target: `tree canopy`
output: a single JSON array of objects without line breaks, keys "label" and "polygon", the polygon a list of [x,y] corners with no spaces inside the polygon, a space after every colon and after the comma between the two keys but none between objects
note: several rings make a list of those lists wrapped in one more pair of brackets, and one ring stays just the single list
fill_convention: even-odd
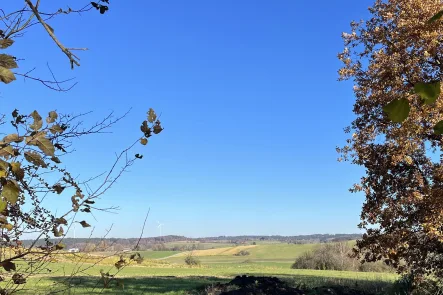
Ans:
[{"label": "tree canopy", "polygon": [[365,261],[383,260],[397,268],[400,272],[413,271],[417,274],[433,274],[443,278],[443,170],[441,154],[443,146],[441,128],[443,116],[443,101],[439,98],[443,71],[443,24],[435,16],[443,9],[441,1],[399,0],[377,1],[369,10],[371,15],[369,20],[351,23],[351,33],[343,33],[345,47],[339,58],[344,64],[339,73],[341,80],[350,79],[354,82],[355,103],[354,110],[356,118],[345,131],[352,134],[345,147],[337,149],[342,155],[341,160],[348,160],[365,168],[366,173],[350,191],[364,193],[366,199],[363,206],[360,227],[367,232],[357,244],[357,253]]}]

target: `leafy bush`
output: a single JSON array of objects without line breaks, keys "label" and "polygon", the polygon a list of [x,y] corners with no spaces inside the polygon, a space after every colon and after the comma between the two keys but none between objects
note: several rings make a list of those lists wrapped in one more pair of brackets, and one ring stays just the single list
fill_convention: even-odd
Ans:
[{"label": "leafy bush", "polygon": [[347,271],[377,272],[388,272],[393,270],[391,268],[382,262],[368,263],[361,264],[357,259],[351,257],[352,247],[349,243],[343,242],[338,243],[328,243],[320,246],[311,251],[305,252],[296,259],[291,268],[296,269],[334,270]]},{"label": "leafy bush", "polygon": [[317,261],[313,252],[312,251],[308,251],[301,254],[295,261],[291,267],[291,268],[296,269],[318,269],[317,266]]},{"label": "leafy bush", "polygon": [[199,260],[195,257],[191,255],[193,254],[190,254],[186,256],[185,261],[186,265],[191,266],[200,266],[201,264],[200,260]]}]

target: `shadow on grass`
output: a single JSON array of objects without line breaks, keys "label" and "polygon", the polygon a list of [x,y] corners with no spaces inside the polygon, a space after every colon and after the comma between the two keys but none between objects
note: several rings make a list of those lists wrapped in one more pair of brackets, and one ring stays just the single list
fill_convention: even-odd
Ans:
[{"label": "shadow on grass", "polygon": [[[69,279],[65,277],[46,277],[33,286],[29,285],[27,291],[20,292],[20,294],[67,294],[71,295],[96,294],[111,294],[158,295],[162,294],[177,295],[181,295],[190,294],[190,292],[218,282],[223,283],[227,283],[231,279],[212,277],[200,277],[196,276],[186,277],[127,277],[119,278],[111,282],[109,288],[103,290],[103,282],[101,278],[84,276],[85,277],[76,277]],[[278,277],[295,287],[310,288],[324,286],[348,286],[362,291],[366,291],[372,294],[383,294],[392,284],[391,282],[372,280],[333,278],[318,276],[287,275]]]},{"label": "shadow on grass", "polygon": [[[51,281],[52,283],[36,286],[39,289],[44,288],[46,293],[31,292],[34,294],[75,294],[79,295],[88,294],[132,294],[136,295],[147,294],[187,294],[191,291],[218,282],[226,283],[230,279],[226,279],[211,277],[136,277],[134,278],[126,277],[111,281],[109,288],[104,289],[102,279],[98,277],[77,277],[69,279],[62,277],[49,277],[44,279],[46,282]],[[20,293],[23,294],[31,294],[31,293]]]},{"label": "shadow on grass", "polygon": [[304,275],[283,275],[278,277],[290,285],[305,288],[311,288],[329,286],[329,287],[336,286],[343,286],[352,288],[361,291],[367,292],[370,294],[384,294],[392,287],[393,283],[388,281],[371,279],[349,278],[340,278],[320,276]]}]

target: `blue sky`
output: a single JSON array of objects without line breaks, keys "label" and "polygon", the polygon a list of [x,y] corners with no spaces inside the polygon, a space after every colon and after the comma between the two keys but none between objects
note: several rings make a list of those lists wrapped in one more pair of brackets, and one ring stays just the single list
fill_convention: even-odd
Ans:
[{"label": "blue sky", "polygon": [[[113,223],[111,236],[138,237],[147,209],[152,208],[145,236],[158,236],[157,221],[164,223],[163,233],[196,237],[206,236],[254,234],[267,235],[291,235],[315,233],[356,233],[363,196],[348,193],[348,188],[363,175],[362,169],[337,161],[336,145],[344,145],[346,137],[342,129],[352,121],[353,92],[351,82],[337,82],[340,63],[335,56],[342,48],[341,32],[349,30],[350,20],[365,18],[370,1],[266,1],[262,0],[188,1],[153,0],[149,1],[112,1],[109,13],[102,16],[96,13],[60,18],[51,23],[60,39],[67,47],[88,47],[89,51],[80,53],[82,67],[71,71],[67,60],[40,28],[36,27],[13,45],[14,55],[25,58],[19,65],[24,72],[36,66],[36,74],[48,75],[47,62],[59,79],[75,77],[78,85],[69,93],[56,93],[30,81],[19,80],[1,89],[2,111],[8,112],[16,108],[28,113],[37,108],[42,114],[53,109],[63,112],[94,112],[84,124],[94,122],[111,111],[121,114],[132,107],[131,113],[108,134],[85,138],[77,142],[77,152],[64,160],[65,165],[85,178],[107,170],[112,163],[114,155],[139,135],[139,126],[150,106],[162,114],[164,132],[151,140],[146,149],[137,146],[136,152],[143,152],[146,156],[135,165],[99,203],[103,207],[118,205],[121,209],[116,215],[97,213],[95,222],[89,215],[84,218],[96,226],[95,235],[100,235]],[[70,196],[53,197],[49,205],[60,209],[69,202]],[[88,236],[89,232],[78,228],[76,236]]]}]

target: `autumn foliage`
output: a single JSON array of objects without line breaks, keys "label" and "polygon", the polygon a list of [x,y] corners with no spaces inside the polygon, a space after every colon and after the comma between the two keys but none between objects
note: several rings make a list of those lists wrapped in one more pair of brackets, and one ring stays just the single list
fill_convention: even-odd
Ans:
[{"label": "autumn foliage", "polygon": [[430,21],[443,7],[440,0],[392,0],[376,2],[370,9],[371,16],[369,20],[351,23],[352,32],[343,34],[345,49],[339,56],[344,65],[339,71],[340,79],[354,81],[355,104],[354,111],[356,118],[345,131],[352,134],[345,147],[338,149],[343,159],[363,167],[366,173],[350,191],[364,193],[366,199],[362,208],[360,228],[367,230],[362,240],[358,241],[356,252],[364,261],[382,260],[397,268],[399,272],[413,272],[417,274],[433,274],[443,278],[443,170],[441,154],[443,144],[439,123],[443,118],[443,101],[440,96],[440,83],[443,73],[443,22],[438,20]]}]

